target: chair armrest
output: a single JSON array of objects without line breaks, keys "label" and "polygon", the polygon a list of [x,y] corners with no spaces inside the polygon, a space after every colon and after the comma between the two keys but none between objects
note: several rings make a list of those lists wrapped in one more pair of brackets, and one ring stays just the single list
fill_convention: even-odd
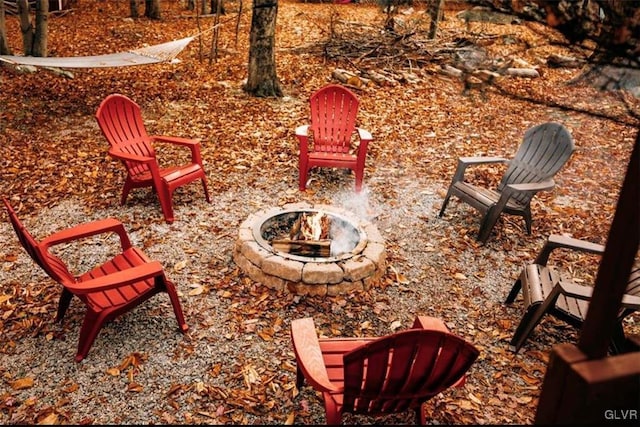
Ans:
[{"label": "chair armrest", "polygon": [[92,236],[110,232],[116,233],[120,239],[121,246],[123,250],[131,247],[131,243],[122,223],[118,220],[114,218],[105,219],[93,221],[81,224],[53,233],[42,240],[41,243],[46,251],[50,247],[59,244],[74,241]]},{"label": "chair armrest", "polygon": [[154,135],[150,137],[153,142],[160,142],[187,147],[191,150],[191,161],[197,164],[202,165],[202,159],[200,151],[200,141],[198,140],[178,137]]},{"label": "chair armrest", "polygon": [[112,150],[110,149],[108,152],[109,155],[117,159],[127,161],[138,162],[143,163],[147,163],[155,161],[155,159],[151,157],[144,156]]},{"label": "chair armrest", "polygon": [[597,254],[601,255],[604,251],[604,245],[594,243],[574,238],[555,234],[551,234],[548,238],[544,246],[534,262],[535,264],[546,265],[550,256],[552,251],[559,248],[573,250],[588,253]]},{"label": "chair armrest", "polygon": [[132,284],[137,282],[156,277],[164,277],[162,265],[157,261],[147,263],[124,270],[98,277],[88,280],[71,284],[64,284],[73,294],[85,294],[109,290]]},{"label": "chair armrest", "polygon": [[149,137],[155,142],[161,142],[192,147],[190,146],[195,146],[200,145],[200,141],[195,139],[169,136],[159,135],[154,135]]},{"label": "chair armrest", "polygon": [[362,141],[371,141],[374,139],[373,138],[370,132],[364,129],[360,128],[356,128],[356,130],[358,134],[359,139]]},{"label": "chair armrest", "polygon": [[485,164],[498,164],[496,163],[505,164],[509,162],[508,159],[501,157],[484,157],[480,156],[478,157],[460,157],[458,160],[458,164],[454,175],[452,181],[452,183],[463,181],[465,170],[466,172],[467,167]]},{"label": "chair armrest", "polygon": [[299,152],[300,160],[301,164],[305,164],[308,155],[309,149],[309,136],[308,138],[309,133],[310,125],[304,125],[298,126],[295,130],[295,134],[298,139],[299,143]]},{"label": "chair armrest", "polygon": [[622,308],[632,309],[636,310],[640,310],[640,296],[636,295],[626,294],[624,294],[622,298],[621,305]]},{"label": "chair armrest", "polygon": [[580,285],[570,282],[560,280],[557,284],[562,290],[562,294],[568,297],[571,297],[582,300],[588,301],[592,298],[593,287]]},{"label": "chair armrest", "polygon": [[416,316],[413,324],[412,329],[418,329],[435,330],[449,333],[449,330],[441,319],[433,317],[427,316]]},{"label": "chair armrest", "polygon": [[552,179],[543,182],[535,183],[508,184],[500,194],[500,198],[491,209],[492,209],[498,212],[502,212],[510,199],[517,193],[528,192],[535,192],[552,189],[555,185],[553,179]]},{"label": "chair armrest", "polygon": [[508,184],[507,187],[511,188],[515,191],[520,192],[533,192],[544,191],[553,189],[555,185],[555,181],[552,179],[550,179],[545,181],[536,183],[528,183],[512,184]]},{"label": "chair armrest", "polygon": [[303,125],[296,127],[295,132],[296,136],[302,136],[307,137],[310,126],[311,125]]},{"label": "chair armrest", "polygon": [[488,164],[500,163],[505,164],[509,162],[507,158],[500,157],[475,156],[477,157],[459,157],[459,163],[463,163],[467,166],[473,165]]},{"label": "chair armrest", "polygon": [[303,375],[314,389],[324,392],[337,392],[343,388],[336,387],[329,379],[327,371],[324,362],[314,323],[312,318],[302,318],[291,321],[291,335],[298,368],[302,371]]}]

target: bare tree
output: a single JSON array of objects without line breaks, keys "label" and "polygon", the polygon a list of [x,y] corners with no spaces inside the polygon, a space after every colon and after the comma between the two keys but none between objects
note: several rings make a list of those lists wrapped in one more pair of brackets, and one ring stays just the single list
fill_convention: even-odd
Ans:
[{"label": "bare tree", "polygon": [[49,5],[49,0],[37,0],[36,4],[35,27],[33,45],[33,56],[46,57],[48,53],[48,49],[47,45],[48,39],[48,27]]},{"label": "bare tree", "polygon": [[145,0],[145,17],[152,19],[160,19],[161,17],[160,4],[160,0]]},{"label": "bare tree", "polygon": [[5,55],[11,55],[12,53],[9,47],[6,35],[6,31],[5,12],[4,1],[0,1],[0,54]]},{"label": "bare tree", "polygon": [[[161,19],[160,4],[160,0],[144,0],[145,7],[144,16],[151,19]],[[140,16],[138,7],[139,3],[143,0],[130,0],[130,16],[133,18],[137,18]]]},{"label": "bare tree", "polygon": [[138,18],[139,16],[138,5],[138,1],[140,0],[130,0],[130,17],[133,18]]},{"label": "bare tree", "polygon": [[29,0],[18,0],[18,12],[20,19],[20,26],[23,42],[23,50],[25,56],[47,56],[47,42],[48,14],[49,0],[36,0],[36,8],[35,27],[31,19]]},{"label": "bare tree", "polygon": [[435,39],[437,34],[438,25],[442,15],[444,7],[445,0],[431,0],[430,7],[430,16],[431,20],[430,24],[429,33],[428,35],[429,39]]},{"label": "bare tree", "polygon": [[276,72],[275,49],[275,32],[278,4],[277,0],[254,0],[253,7],[250,40],[248,72],[248,78],[243,90],[254,96],[260,97],[283,96]]}]

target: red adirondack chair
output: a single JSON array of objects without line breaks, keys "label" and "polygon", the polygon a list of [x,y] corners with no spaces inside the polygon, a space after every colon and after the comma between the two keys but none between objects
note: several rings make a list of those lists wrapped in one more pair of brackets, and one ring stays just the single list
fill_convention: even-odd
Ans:
[{"label": "red adirondack chair", "polygon": [[[330,167],[351,169],[355,174],[355,186],[356,192],[360,192],[362,187],[365,163],[368,145],[372,138],[370,132],[356,126],[356,119],[358,111],[359,102],[355,94],[343,86],[335,84],[329,84],[315,92],[310,99],[310,109],[311,115],[310,124],[300,126],[296,128],[295,133],[299,141],[299,191],[305,191],[309,170],[315,167]],[[354,134],[359,138],[359,144],[353,144]]]},{"label": "red adirondack chair", "polygon": [[422,405],[428,400],[450,387],[464,385],[466,373],[480,353],[473,345],[450,333],[442,321],[433,317],[417,316],[411,329],[376,338],[318,338],[312,317],[292,321],[291,334],[297,365],[297,387],[301,388],[305,378],[314,389],[322,393],[325,407],[327,424],[340,424],[344,413],[379,415],[415,410],[418,423],[425,424],[426,420]]},{"label": "red adirondack chair", "polygon": [[[102,101],[96,113],[96,118],[103,134],[110,144],[109,156],[119,160],[125,165],[127,173],[120,204],[124,204],[131,189],[143,187],[151,187],[157,193],[165,219],[169,224],[174,221],[172,198],[173,191],[179,187],[199,179],[201,180],[207,202],[211,203],[206,178],[201,156],[199,141],[185,138],[165,136],[149,135],[146,130],[138,104],[122,94],[111,94]],[[187,147],[191,150],[191,161],[186,164],[163,167],[159,165],[152,143],[167,143]]]},{"label": "red adirondack chair", "polygon": [[[9,218],[21,244],[34,261],[54,280],[62,285],[62,291],[55,320],[61,322],[74,296],[78,297],[86,306],[86,312],[80,332],[77,353],[74,359],[79,362],[84,359],[103,325],[134,308],[159,292],[168,293],[180,329],[184,334],[188,329],[174,284],[168,280],[159,262],[150,260],[140,249],[133,247],[122,223],[113,218],[93,221],[54,233],[38,242],[24,226],[7,199],[3,198]],[[73,275],[63,260],[49,250],[54,246],[105,233],[116,233],[120,240],[122,251],[111,259],[78,276]]]}]

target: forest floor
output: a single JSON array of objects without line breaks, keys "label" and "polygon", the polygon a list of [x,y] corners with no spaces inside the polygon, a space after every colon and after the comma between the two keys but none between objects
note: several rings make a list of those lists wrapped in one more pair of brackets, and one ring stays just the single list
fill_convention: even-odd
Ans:
[{"label": "forest floor", "polygon": [[[62,324],[53,322],[60,288],[28,258],[7,221],[0,222],[0,424],[322,424],[325,419],[321,398],[309,387],[295,388],[295,361],[289,335],[290,320],[310,316],[325,336],[381,336],[411,323],[415,315],[442,317],[452,332],[472,342],[481,351],[464,387],[446,390],[424,406],[432,424],[532,424],[550,351],[555,344],[577,341],[578,331],[556,319],[544,319],[518,354],[509,351],[508,343],[523,312],[522,299],[505,306],[504,300],[523,265],[533,260],[549,234],[559,233],[604,244],[638,126],[639,99],[624,91],[601,91],[579,80],[580,68],[549,68],[548,55],[585,56],[585,49],[564,45],[562,36],[536,22],[466,22],[455,16],[460,10],[447,10],[436,40],[427,40],[428,20],[421,5],[401,8],[392,36],[384,30],[385,14],[369,3],[341,5],[279,1],[276,41],[277,73],[285,95],[280,98],[252,98],[241,89],[247,74],[250,7],[230,0],[220,22],[215,59],[211,56],[213,16],[199,18],[176,2],[162,2],[162,20],[128,19],[129,2],[89,0],[65,14],[49,17],[49,56],[80,56],[119,52],[202,33],[178,57],[182,62],[133,67],[72,69],[73,79],[43,69],[31,74],[0,66],[0,194],[10,200],[35,238],[85,221],[112,216],[122,220],[135,244],[160,263],[177,286],[190,331],[180,335],[166,295],[160,295],[103,328],[84,362],[73,361],[84,308],[75,299]],[[366,291],[322,297],[277,292],[249,279],[231,259],[239,226],[252,212],[301,201],[338,205],[372,222],[385,238],[388,270],[379,284]],[[547,121],[563,122],[575,138],[576,152],[556,177],[556,188],[533,199],[533,233],[527,236],[520,218],[502,217],[486,245],[477,243],[478,214],[454,198],[441,219],[437,214],[459,156],[486,155],[512,157],[528,127]],[[124,207],[118,204],[125,171],[110,157],[94,116],[101,99],[114,92],[125,94],[140,104],[149,133],[199,138],[213,201],[207,204],[197,183],[175,191],[176,222],[165,224],[156,198],[147,190],[134,191]],[[373,69],[409,79],[354,88],[360,100],[359,125],[374,134],[367,157],[363,193],[354,194],[352,174],[330,169],[312,171],[307,192],[298,192],[296,125],[307,123],[309,94],[330,81],[336,67],[356,73]],[[454,66],[469,45],[491,64],[513,63],[538,70],[539,78],[500,76],[488,84],[462,80],[440,72],[445,64]],[[61,254],[80,271],[118,249],[106,239],[61,247]],[[558,258],[582,283],[593,283],[598,259],[566,254]],[[346,424],[413,424],[411,412],[379,418],[346,416]],[[19,21],[9,15],[7,23],[11,48],[20,55]],[[473,172],[470,177],[491,186],[501,176],[499,167]],[[631,315],[625,322],[626,330],[638,333],[640,317]]]}]

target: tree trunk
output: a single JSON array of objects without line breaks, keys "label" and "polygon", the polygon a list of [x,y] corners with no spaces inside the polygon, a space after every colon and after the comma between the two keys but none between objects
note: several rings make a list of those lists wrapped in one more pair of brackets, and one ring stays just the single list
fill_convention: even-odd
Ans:
[{"label": "tree trunk", "polygon": [[444,4],[445,0],[431,0],[431,5],[430,16],[431,20],[430,25],[428,37],[430,39],[435,39],[437,34],[438,25],[444,8]]},{"label": "tree trunk", "polygon": [[33,56],[46,57],[48,52],[47,48],[49,4],[49,0],[38,0],[36,3],[36,13],[35,26],[33,50]]},{"label": "tree trunk", "polygon": [[160,6],[160,0],[145,0],[145,17],[152,19],[161,19]]},{"label": "tree trunk", "polygon": [[11,55],[12,53],[8,45],[6,34],[5,10],[4,1],[0,1],[0,55]]},{"label": "tree trunk", "polygon": [[30,16],[30,8],[27,0],[18,0],[17,7],[18,5],[18,13],[20,17],[20,27],[22,36],[23,44],[23,52],[25,56],[32,56],[33,52],[33,45],[34,31]]},{"label": "tree trunk", "polygon": [[210,5],[211,3],[211,10],[213,14],[214,10],[216,14],[225,15],[226,13],[224,5],[224,0],[211,0]]},{"label": "tree trunk", "polygon": [[254,0],[251,26],[248,71],[248,78],[244,90],[254,96],[259,97],[282,96],[282,91],[279,84],[276,71],[275,50],[275,31],[278,5],[277,0]]},{"label": "tree trunk", "polygon": [[138,4],[138,0],[130,0],[130,17],[133,18],[137,18],[139,17]]}]

